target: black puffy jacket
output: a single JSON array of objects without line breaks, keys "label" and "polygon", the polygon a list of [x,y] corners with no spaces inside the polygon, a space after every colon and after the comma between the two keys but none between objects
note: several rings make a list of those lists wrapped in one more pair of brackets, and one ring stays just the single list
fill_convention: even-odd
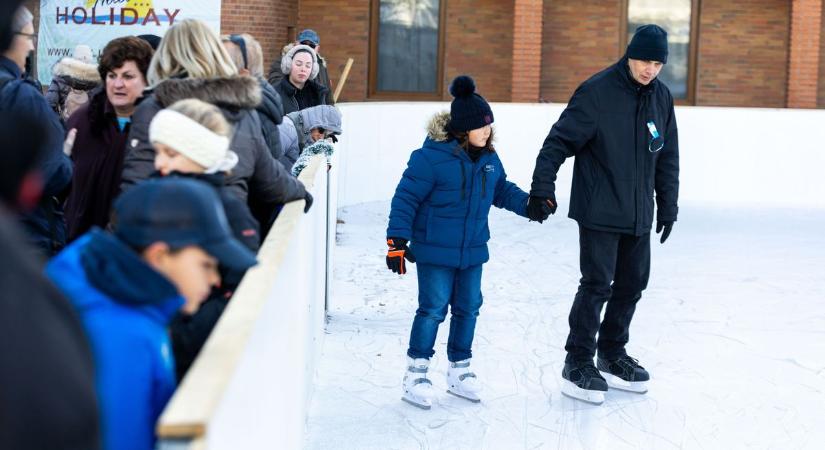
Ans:
[{"label": "black puffy jacket", "polygon": [[657,205],[657,221],[675,221],[678,213],[679,161],[677,128],[672,96],[667,87],[655,78],[647,87],[636,83],[630,74],[626,57],[589,79],[577,88],[568,105],[550,131],[538,155],[533,176],[531,195],[546,198],[554,194],[557,171],[566,158],[575,156],[569,215],[582,226],[596,230],[642,235],[651,229],[654,207],[654,194]]},{"label": "black puffy jacket", "polygon": [[235,130],[229,146],[239,156],[239,161],[226,180],[228,185],[243,201],[254,201],[268,205],[281,204],[305,198],[305,187],[280,162],[273,158],[261,132],[261,121],[255,109],[261,101],[261,93],[258,81],[250,77],[234,77],[228,78],[196,79],[168,79],[158,84],[152,93],[146,95],[133,113],[122,178],[121,190],[125,191],[138,181],[148,178],[154,171],[155,152],[149,140],[148,131],[150,122],[157,112],[178,100],[188,98],[196,98],[218,106]]},{"label": "black puffy jacket", "polygon": [[[296,98],[297,88],[290,83],[288,77],[283,77],[274,89],[280,94],[284,109],[284,114],[288,114],[297,111],[301,109]],[[331,98],[329,94],[329,89],[314,80],[307,80],[304,86],[303,91],[307,93],[312,100],[310,106],[315,106],[327,104],[331,104]]]}]

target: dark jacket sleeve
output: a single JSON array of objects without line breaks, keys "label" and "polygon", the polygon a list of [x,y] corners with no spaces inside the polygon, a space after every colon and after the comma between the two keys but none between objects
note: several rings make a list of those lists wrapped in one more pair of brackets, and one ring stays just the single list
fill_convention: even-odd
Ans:
[{"label": "dark jacket sleeve", "polygon": [[325,104],[329,105],[333,105],[335,104],[332,93],[334,92],[331,83],[328,72],[327,64],[325,59],[321,59],[319,66],[318,82],[329,90]]},{"label": "dark jacket sleeve", "polygon": [[62,105],[62,99],[66,94],[68,87],[64,81],[59,77],[54,77],[51,82],[45,97],[50,107],[55,113],[60,114],[60,108]]},{"label": "dark jacket sleeve", "polygon": [[44,196],[55,196],[61,193],[70,183],[73,171],[72,161],[63,152],[63,144],[65,137],[65,130],[58,116],[49,106],[42,94],[33,86],[27,82],[20,81],[13,95],[10,110],[30,112],[37,120],[42,121],[44,130],[46,134],[46,151],[39,167],[44,183]]},{"label": "dark jacket sleeve", "polygon": [[396,237],[410,240],[412,236],[412,226],[420,204],[425,200],[432,190],[435,184],[435,175],[431,165],[424,155],[422,150],[416,150],[412,154],[392,199],[387,233],[387,237]]},{"label": "dark jacket sleeve", "polygon": [[161,108],[154,98],[150,97],[140,103],[132,116],[129,135],[125,151],[124,163],[122,175],[121,192],[124,192],[140,181],[147,179],[154,170],[155,151],[149,140],[148,131],[151,120]]},{"label": "dark jacket sleeve", "polygon": [[[253,149],[254,165],[253,173],[249,181],[249,195],[266,204],[281,204],[304,198],[306,193],[304,185],[287,170],[278,160],[274,159],[267,148],[262,136],[259,132],[255,138],[256,144]],[[253,115],[257,117],[257,112],[252,111]]]},{"label": "dark jacket sleeve", "polygon": [[497,182],[495,187],[495,191],[493,201],[494,206],[508,210],[517,214],[523,217],[527,217],[526,207],[529,196],[526,192],[521,189],[514,183],[507,180],[503,165],[499,164],[502,173]]},{"label": "dark jacket sleeve", "polygon": [[545,198],[555,195],[555,184],[557,172],[565,159],[574,155],[580,150],[595,136],[598,120],[598,111],[593,91],[582,84],[576,91],[558,120],[552,127],[542,146],[536,161],[530,195]]},{"label": "dark jacket sleeve", "polygon": [[678,132],[672,98],[669,98],[670,104],[670,114],[666,125],[665,144],[657,160],[655,176],[655,186],[657,206],[657,221],[676,221],[678,211],[679,165]]}]

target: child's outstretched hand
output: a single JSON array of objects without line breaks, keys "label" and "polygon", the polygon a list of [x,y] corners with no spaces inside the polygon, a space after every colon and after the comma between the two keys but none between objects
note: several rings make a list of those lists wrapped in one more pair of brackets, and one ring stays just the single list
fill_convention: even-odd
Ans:
[{"label": "child's outstretched hand", "polygon": [[407,239],[390,237],[387,240],[388,250],[386,258],[386,262],[389,269],[395,273],[402,274],[406,274],[405,259],[412,263],[415,263],[415,258],[412,252],[407,246]]}]

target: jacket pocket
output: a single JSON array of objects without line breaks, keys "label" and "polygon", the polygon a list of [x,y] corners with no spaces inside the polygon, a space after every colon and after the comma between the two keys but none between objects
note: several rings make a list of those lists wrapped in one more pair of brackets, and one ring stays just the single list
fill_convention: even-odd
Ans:
[{"label": "jacket pocket", "polygon": [[596,181],[589,204],[588,213],[588,219],[592,224],[616,228],[632,228],[635,221],[635,199],[634,180],[629,179],[610,180],[602,177]]}]

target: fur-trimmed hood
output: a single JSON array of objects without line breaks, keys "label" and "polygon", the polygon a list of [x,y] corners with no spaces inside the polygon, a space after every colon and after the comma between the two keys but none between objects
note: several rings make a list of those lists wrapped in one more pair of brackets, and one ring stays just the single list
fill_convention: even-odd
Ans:
[{"label": "fur-trimmed hood", "polygon": [[247,76],[232,77],[201,79],[192,78],[180,79],[168,79],[158,84],[154,89],[154,96],[159,105],[164,108],[179,100],[189,98],[195,98],[220,107],[231,109],[254,109],[262,102],[261,88],[257,79]]},{"label": "fur-trimmed hood", "polygon": [[97,65],[86,63],[70,57],[64,57],[54,65],[52,72],[54,77],[68,77],[79,81],[91,83],[101,83]]},{"label": "fur-trimmed hood", "polygon": [[450,121],[450,113],[447,111],[441,111],[432,116],[427,125],[426,129],[428,137],[434,141],[441,142],[447,142],[450,138],[447,130],[447,126]]}]

